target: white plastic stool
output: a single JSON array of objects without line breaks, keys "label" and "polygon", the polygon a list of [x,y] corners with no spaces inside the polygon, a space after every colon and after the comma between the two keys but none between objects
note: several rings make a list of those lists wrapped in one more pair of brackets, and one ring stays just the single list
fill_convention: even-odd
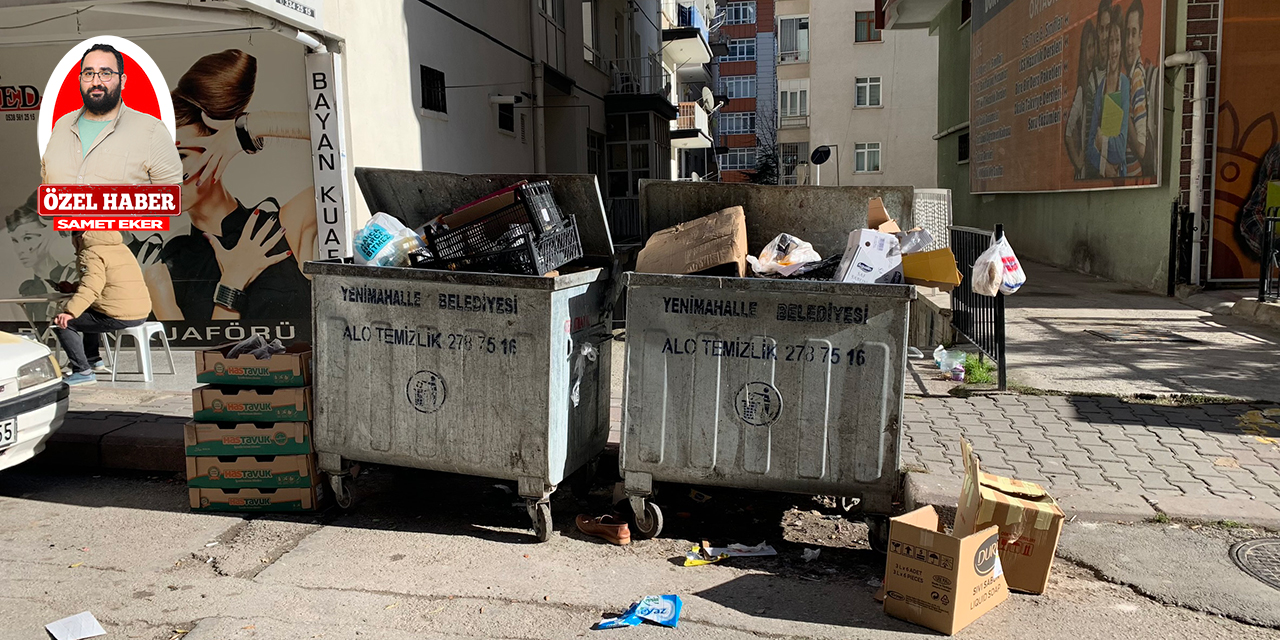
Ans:
[{"label": "white plastic stool", "polygon": [[170,370],[167,374],[172,375],[176,374],[176,369],[163,324],[157,321],[148,321],[140,325],[114,332],[112,336],[115,343],[114,351],[111,356],[112,372],[112,381],[116,381],[120,360],[119,356],[123,338],[127,336],[132,337],[135,343],[137,357],[145,382],[152,382],[154,378],[151,360],[151,351],[150,344],[153,337],[158,335],[160,339],[170,365]]}]

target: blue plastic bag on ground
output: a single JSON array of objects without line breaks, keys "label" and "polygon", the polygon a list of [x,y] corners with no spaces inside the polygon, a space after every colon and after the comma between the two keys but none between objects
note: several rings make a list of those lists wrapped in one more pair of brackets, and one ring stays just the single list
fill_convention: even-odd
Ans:
[{"label": "blue plastic bag on ground", "polygon": [[646,596],[630,607],[622,615],[615,618],[606,618],[593,627],[597,630],[636,626],[647,620],[666,627],[676,628],[682,606],[679,596],[675,595],[663,595],[659,596]]}]

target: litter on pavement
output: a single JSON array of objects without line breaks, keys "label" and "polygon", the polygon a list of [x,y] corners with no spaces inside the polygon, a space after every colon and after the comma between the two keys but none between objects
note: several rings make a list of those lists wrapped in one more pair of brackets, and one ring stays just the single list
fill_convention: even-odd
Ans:
[{"label": "litter on pavement", "polygon": [[598,630],[637,626],[646,620],[667,627],[676,628],[682,607],[682,602],[678,595],[653,595],[642,598],[639,602],[633,604],[619,617],[602,619],[593,629]]},{"label": "litter on pavement", "polygon": [[704,540],[701,545],[695,545],[686,556],[683,566],[702,566],[716,563],[731,557],[754,557],[777,556],[776,550],[765,542],[752,546],[748,546],[740,544],[731,544],[726,547],[712,547]]},{"label": "litter on pavement", "polygon": [[811,549],[805,548],[802,553],[802,557],[805,562],[810,562],[814,560],[818,559],[821,553],[821,549]]},{"label": "litter on pavement", "polygon": [[106,635],[105,631],[90,612],[87,611],[47,624],[45,628],[50,635],[56,640],[78,640]]}]

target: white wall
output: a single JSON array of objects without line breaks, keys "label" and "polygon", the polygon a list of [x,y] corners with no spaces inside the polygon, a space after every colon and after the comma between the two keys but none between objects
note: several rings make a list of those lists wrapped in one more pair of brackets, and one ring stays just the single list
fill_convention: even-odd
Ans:
[{"label": "white wall", "polygon": [[[874,0],[811,0],[810,149],[825,144],[839,144],[840,186],[901,185],[925,188],[936,187],[937,143],[932,139],[937,125],[937,40],[924,29],[883,31],[881,43],[854,43],[855,11],[874,11]],[[881,174],[854,174],[854,144],[861,142],[881,142]],[[882,80],[882,108],[855,108],[855,78],[859,76],[880,76]],[[833,163],[822,166],[822,184],[835,184]]]}]

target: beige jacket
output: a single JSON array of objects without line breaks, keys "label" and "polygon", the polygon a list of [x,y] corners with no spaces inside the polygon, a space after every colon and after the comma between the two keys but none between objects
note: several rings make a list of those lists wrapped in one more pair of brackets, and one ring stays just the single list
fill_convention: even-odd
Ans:
[{"label": "beige jacket", "polygon": [[83,155],[78,126],[81,111],[70,112],[56,122],[41,162],[42,184],[180,184],[183,170],[175,142],[161,120],[122,105],[117,118],[105,127],[91,147],[88,155]]},{"label": "beige jacket", "polygon": [[80,278],[79,288],[76,293],[66,304],[65,312],[77,317],[90,308],[118,320],[137,320],[147,318],[151,312],[151,302],[141,269],[134,255],[123,243],[121,234],[116,231],[86,231],[81,239],[83,247],[77,255]]}]

